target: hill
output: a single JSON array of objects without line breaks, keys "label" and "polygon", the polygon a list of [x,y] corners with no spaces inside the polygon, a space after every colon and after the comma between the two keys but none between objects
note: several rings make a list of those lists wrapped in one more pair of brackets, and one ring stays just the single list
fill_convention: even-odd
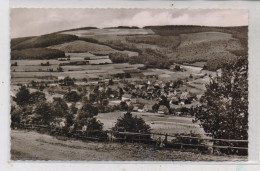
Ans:
[{"label": "hill", "polygon": [[[164,26],[147,26],[143,28],[123,26],[103,29],[98,29],[94,27],[87,27],[77,28],[40,36],[23,38],[11,39],[12,58],[27,59],[47,58],[49,58],[47,54],[49,52],[51,57],[55,52],[41,49],[41,55],[33,54],[26,51],[17,52],[17,50],[21,50],[39,48],[47,48],[59,50],[59,56],[63,56],[60,52],[89,52],[94,54],[107,55],[113,53],[117,61],[127,61],[131,63],[137,63],[144,64],[149,68],[168,68],[171,64],[176,63],[183,64],[183,63],[206,62],[205,67],[209,70],[215,70],[221,67],[225,62],[247,53],[248,49],[248,26],[234,27],[217,27],[195,26],[181,26],[168,25]],[[16,57],[19,53],[24,55]]]},{"label": "hill", "polygon": [[41,48],[53,45],[55,45],[79,39],[78,38],[78,37],[74,35],[63,34],[59,34],[51,33],[53,34],[48,34],[40,36],[34,37],[30,37],[17,39],[13,39],[11,42],[13,41],[13,43],[11,43],[11,50],[21,50],[31,48]]},{"label": "hill", "polygon": [[183,25],[166,25],[162,26],[148,26],[144,27],[144,28],[153,30],[156,34],[168,36],[174,35],[178,35],[188,33],[208,32],[212,32],[211,31],[215,32],[219,32],[232,34],[233,37],[239,39],[244,48],[247,48],[248,32],[248,26],[227,27],[217,27],[203,26]]}]

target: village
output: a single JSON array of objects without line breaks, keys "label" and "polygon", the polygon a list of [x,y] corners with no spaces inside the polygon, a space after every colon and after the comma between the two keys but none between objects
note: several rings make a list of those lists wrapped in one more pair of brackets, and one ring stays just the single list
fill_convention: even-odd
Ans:
[{"label": "village", "polygon": [[[131,111],[159,113],[161,114],[181,116],[191,116],[190,110],[200,104],[199,101],[201,94],[191,92],[182,87],[187,83],[188,79],[193,80],[191,73],[188,78],[173,80],[165,80],[159,79],[160,75],[152,74],[144,75],[140,69],[130,69],[118,73],[107,75],[100,75],[97,77],[78,79],[72,78],[68,76],[60,76],[52,78],[52,80],[43,80],[38,82],[33,80],[24,84],[33,91],[39,90],[46,94],[47,99],[51,99],[57,97],[62,97],[67,93],[78,95],[80,98],[71,100],[75,103],[77,107],[80,109],[82,100],[88,100],[95,105],[105,102],[102,109],[102,112],[110,112],[115,109],[124,111],[130,109]],[[70,61],[70,58],[58,58],[58,61]],[[200,78],[207,77],[207,74],[200,74]],[[60,63],[62,67],[66,64],[73,66],[69,63]],[[74,65],[83,65],[76,62],[82,62],[83,61],[76,61]],[[175,68],[181,69],[180,65],[176,65]],[[177,72],[185,72],[182,68],[182,71],[174,71]],[[67,105],[72,105],[69,101]],[[107,64],[98,64],[102,66]],[[18,82],[17,86],[21,85]]]}]

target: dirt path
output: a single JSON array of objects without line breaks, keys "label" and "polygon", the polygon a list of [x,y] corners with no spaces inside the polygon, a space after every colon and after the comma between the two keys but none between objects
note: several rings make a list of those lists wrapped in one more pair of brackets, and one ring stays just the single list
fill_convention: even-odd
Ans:
[{"label": "dirt path", "polygon": [[157,150],[152,147],[146,145],[138,144],[134,144],[106,143],[88,142],[84,142],[77,140],[59,140],[54,137],[47,135],[34,132],[30,132],[18,130],[11,130],[11,159],[14,160],[70,160],[99,161],[106,161],[110,160],[117,161],[123,161],[127,160],[134,161],[138,160],[147,161],[161,161],[159,160],[168,161],[228,161],[243,161],[247,159],[246,157],[236,156],[217,156],[198,154],[191,152],[183,152],[179,150],[169,149],[171,150]]}]

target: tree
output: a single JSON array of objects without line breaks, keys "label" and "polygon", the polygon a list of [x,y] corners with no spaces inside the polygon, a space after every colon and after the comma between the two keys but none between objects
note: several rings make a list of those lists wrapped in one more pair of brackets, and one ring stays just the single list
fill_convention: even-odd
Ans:
[{"label": "tree", "polygon": [[175,68],[173,68],[177,71],[180,71],[181,69],[179,65],[175,65]]},{"label": "tree", "polygon": [[17,96],[13,98],[14,100],[17,104],[17,105],[22,106],[30,104],[30,93],[28,89],[24,86],[21,86],[19,89],[19,90],[16,95]]},{"label": "tree", "polygon": [[107,99],[103,99],[102,101],[102,105],[105,106],[106,106],[110,103],[109,102]]},{"label": "tree", "polygon": [[18,66],[18,64],[19,63],[15,62],[10,65],[12,66]]},{"label": "tree", "polygon": [[106,91],[106,97],[110,98],[108,97],[110,97],[111,94],[112,96],[113,92],[111,88],[109,87]]},{"label": "tree", "polygon": [[46,100],[45,93],[38,91],[31,93],[30,96],[30,103],[33,104],[34,104],[41,101],[45,101]]},{"label": "tree", "polygon": [[71,92],[67,92],[64,96],[64,99],[69,102],[78,102],[81,98],[79,94],[75,91],[69,91]]},{"label": "tree", "polygon": [[[113,131],[126,132],[124,131],[129,132],[144,133],[149,134],[150,132],[150,126],[146,124],[144,120],[140,117],[138,118],[137,116],[133,117],[133,116],[130,112],[126,112],[123,117],[118,118],[116,123],[114,127],[112,129]],[[142,135],[141,134],[140,139],[150,139],[150,135]],[[126,137],[128,141],[132,140],[136,137],[132,135],[130,135],[126,136]],[[116,134],[115,135],[115,136],[123,138],[121,137],[125,135]]]},{"label": "tree", "polygon": [[11,126],[12,128],[18,125],[19,123],[20,125],[21,118],[21,114],[20,110],[16,110],[18,109],[14,106],[11,106]]},{"label": "tree", "polygon": [[155,112],[157,112],[159,108],[159,104],[155,103],[152,107],[152,110]]},{"label": "tree", "polygon": [[[57,69],[57,72],[63,72],[63,68],[59,66]],[[66,81],[68,81],[67,79]],[[65,79],[64,78],[64,80],[65,80]]]},{"label": "tree", "polygon": [[72,114],[76,114],[78,110],[78,108],[77,108],[75,103],[72,103],[69,109],[70,113]]},{"label": "tree", "polygon": [[86,121],[90,118],[92,118],[98,114],[98,108],[93,106],[89,103],[84,103],[86,104],[83,104],[82,108],[79,110],[77,118],[77,123],[78,121],[79,126],[82,126],[88,122]]},{"label": "tree", "polygon": [[113,85],[114,83],[112,79],[109,79],[109,81],[108,85]]},{"label": "tree", "polygon": [[103,123],[101,123],[98,119],[98,122],[96,118],[90,118],[87,123],[87,130],[90,131],[102,131],[103,129]]},{"label": "tree", "polygon": [[123,117],[118,118],[116,123],[114,127],[112,128],[113,130],[122,131],[134,132],[149,133],[150,131],[150,126],[146,124],[144,120],[140,117],[138,118],[137,116],[133,117],[133,116],[130,112],[126,112]]},{"label": "tree", "polygon": [[166,98],[163,94],[161,97],[161,100],[159,102],[159,106],[162,105],[166,106],[169,110],[170,105],[169,107],[169,101],[167,100],[167,96]]},{"label": "tree", "polygon": [[56,117],[63,117],[69,114],[69,109],[67,104],[63,99],[59,98],[53,98],[52,108],[53,112],[53,113],[55,116]]},{"label": "tree", "polygon": [[121,101],[120,104],[121,111],[122,110],[127,111],[128,110],[128,106],[126,102],[125,101]]},{"label": "tree", "polygon": [[41,125],[42,124],[49,125],[52,120],[53,122],[54,117],[52,108],[50,104],[46,102],[40,102],[37,104],[36,105],[34,112],[35,114],[39,116],[40,120]]},{"label": "tree", "polygon": [[197,121],[199,120],[201,124],[206,132],[211,134],[214,138],[235,139],[248,139],[248,132],[247,134],[248,126],[248,84],[247,80],[248,72],[248,64],[247,57],[240,57],[233,63],[229,63],[225,65],[222,69],[221,75],[211,79],[204,96],[201,99],[202,106],[198,107],[193,110]]},{"label": "tree", "polygon": [[37,81],[36,83],[33,79],[31,82],[32,87],[35,88],[37,85]]},{"label": "tree", "polygon": [[63,84],[66,86],[70,86],[74,85],[74,80],[68,76],[63,79]]},{"label": "tree", "polygon": [[74,115],[71,113],[69,113],[65,115],[66,121],[66,126],[68,127],[72,126],[74,122],[73,123]]}]

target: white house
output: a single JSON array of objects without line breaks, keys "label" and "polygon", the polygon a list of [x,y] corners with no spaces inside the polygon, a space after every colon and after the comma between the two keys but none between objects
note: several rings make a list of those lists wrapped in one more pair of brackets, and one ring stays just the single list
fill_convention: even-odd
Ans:
[{"label": "white house", "polygon": [[132,95],[130,94],[124,94],[121,99],[121,101],[131,101],[131,99]]}]

